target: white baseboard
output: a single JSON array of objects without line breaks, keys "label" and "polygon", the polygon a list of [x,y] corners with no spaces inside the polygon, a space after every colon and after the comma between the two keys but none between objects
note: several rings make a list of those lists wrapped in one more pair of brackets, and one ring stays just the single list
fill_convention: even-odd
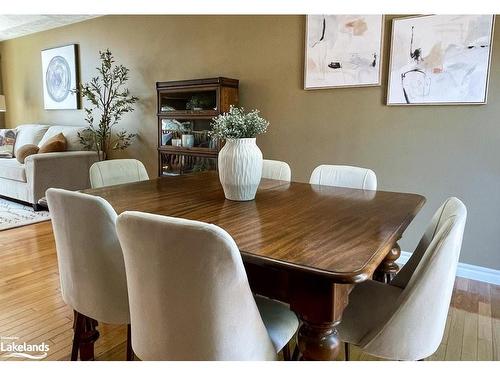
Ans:
[{"label": "white baseboard", "polygon": [[[497,270],[479,266],[462,263],[458,263],[457,276],[469,279],[485,282],[497,285],[500,285],[500,270]],[[407,262],[411,255],[411,252],[401,251],[400,257],[397,261],[398,264],[402,266]]]}]

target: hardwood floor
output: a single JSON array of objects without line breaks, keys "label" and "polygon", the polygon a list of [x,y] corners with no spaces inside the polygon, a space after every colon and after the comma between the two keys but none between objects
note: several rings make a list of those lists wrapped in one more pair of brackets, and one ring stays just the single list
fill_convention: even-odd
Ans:
[{"label": "hardwood floor", "polygon": [[[46,360],[68,360],[71,350],[73,313],[63,302],[60,295],[57,263],[50,221],[0,232],[0,335],[4,345],[13,340],[8,337],[18,337],[17,343],[39,344],[44,342],[50,345]],[[437,352],[427,360],[500,360],[500,286],[457,278],[443,340]],[[96,360],[124,360],[126,348],[126,326],[117,326],[100,324],[98,328],[101,335],[96,344]],[[378,360],[361,352],[355,347],[351,347],[351,360]],[[4,352],[0,352],[0,360],[20,360],[17,358],[6,358]],[[342,352],[338,359],[343,358]]]}]

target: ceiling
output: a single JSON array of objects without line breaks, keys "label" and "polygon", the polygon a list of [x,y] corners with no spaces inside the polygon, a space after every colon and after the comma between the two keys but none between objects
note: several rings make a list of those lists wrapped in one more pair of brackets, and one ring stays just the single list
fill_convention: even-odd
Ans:
[{"label": "ceiling", "polygon": [[78,22],[88,19],[98,17],[93,15],[0,15],[0,41],[11,39],[42,31],[51,29]]}]

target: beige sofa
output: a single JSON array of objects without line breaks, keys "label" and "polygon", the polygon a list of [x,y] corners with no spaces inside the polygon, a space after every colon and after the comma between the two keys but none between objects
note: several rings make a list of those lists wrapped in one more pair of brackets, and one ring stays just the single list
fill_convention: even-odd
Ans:
[{"label": "beige sofa", "polygon": [[96,152],[90,151],[83,151],[76,133],[84,128],[80,127],[39,125],[34,123],[28,125],[22,125],[17,128],[17,136],[14,151],[26,144],[35,144],[40,146],[49,138],[62,132],[66,137],[68,145],[68,151],[33,155],[27,157],[24,164],[19,163],[15,158],[10,159],[0,158],[0,195],[32,204],[35,209],[39,209],[38,203],[39,199],[45,196],[45,192],[48,188],[53,187],[75,190],[84,189],[90,187],[89,176],[89,167],[98,160]]}]

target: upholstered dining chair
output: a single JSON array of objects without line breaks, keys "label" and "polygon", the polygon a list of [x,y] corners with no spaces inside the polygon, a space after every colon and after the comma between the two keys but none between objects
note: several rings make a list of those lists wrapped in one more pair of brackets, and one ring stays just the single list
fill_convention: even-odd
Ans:
[{"label": "upholstered dining chair", "polygon": [[285,181],[290,182],[291,180],[291,171],[290,167],[286,162],[274,160],[268,160],[264,159],[263,162],[262,178],[265,178]]},{"label": "upholstered dining chair", "polygon": [[368,190],[377,190],[377,179],[375,174],[372,170],[353,166],[337,165],[320,165],[313,170],[310,179],[310,184],[343,187]]},{"label": "upholstered dining chair", "polygon": [[349,297],[349,304],[344,312],[342,321],[338,328],[340,337],[346,344],[346,360],[349,356],[348,343],[356,345],[364,352],[379,357],[394,360],[422,360],[436,351],[442,339],[453,289],[467,213],[465,205],[458,198],[449,198],[434,215],[428,228],[410,259],[389,285],[369,280],[355,287]]},{"label": "upholstered dining chair", "polygon": [[114,159],[94,163],[90,168],[89,172],[90,176],[91,187],[96,188],[146,180],[150,179],[143,164],[139,160],[133,159]]},{"label": "upholstered dining chair", "polygon": [[55,238],[61,286],[62,298],[75,312],[74,335],[71,360],[77,360],[79,351],[81,358],[84,350],[88,350],[89,341],[94,341],[100,336],[96,329],[97,321],[112,324],[128,324],[127,360],[133,358],[130,343],[130,321],[125,271],[122,251],[116,233],[115,223],[117,215],[108,202],[102,198],[77,192],[51,188],[45,193],[52,218],[52,224]]},{"label": "upholstered dining chair", "polygon": [[298,328],[298,318],[284,304],[260,297],[255,300],[250,289],[240,253],[236,244],[228,233],[215,225],[183,219],[138,212],[124,212],[117,218],[117,232],[123,250],[129,295],[132,329],[132,345],[135,353],[141,360],[274,360],[279,351],[286,346]]}]

